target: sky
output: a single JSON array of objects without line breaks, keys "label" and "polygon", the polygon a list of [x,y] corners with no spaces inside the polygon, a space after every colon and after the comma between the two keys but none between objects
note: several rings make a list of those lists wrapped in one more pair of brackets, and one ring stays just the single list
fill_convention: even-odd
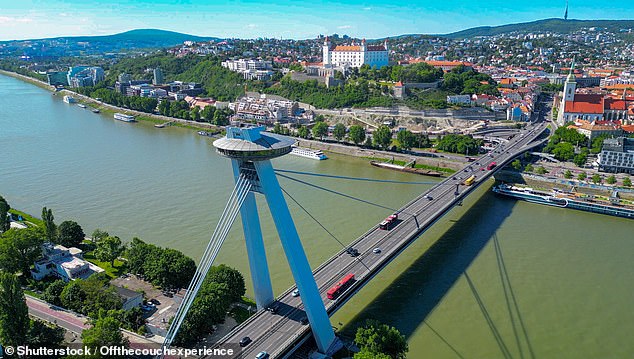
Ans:
[{"label": "sky", "polygon": [[[0,41],[66,36],[104,35],[142,28],[155,28],[202,36],[246,38],[270,37],[299,39],[314,38],[321,34],[337,34],[369,39],[416,33],[429,34],[443,34],[478,26],[492,26],[564,16],[565,0],[489,0],[485,1],[433,0],[337,0],[248,0],[244,1],[198,0],[0,0]],[[634,1],[582,0],[569,0],[569,19],[624,19],[633,18]]]}]

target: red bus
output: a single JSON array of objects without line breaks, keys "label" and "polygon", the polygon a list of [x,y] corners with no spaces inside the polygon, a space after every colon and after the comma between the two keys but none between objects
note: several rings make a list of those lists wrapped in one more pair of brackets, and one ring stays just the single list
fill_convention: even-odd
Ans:
[{"label": "red bus", "polygon": [[496,162],[494,162],[490,163],[487,167],[487,170],[491,170],[496,166]]},{"label": "red bus", "polygon": [[395,214],[388,216],[386,219],[379,224],[379,228],[383,230],[389,230],[392,226],[392,225],[396,223],[398,219],[398,214]]},{"label": "red bus", "polygon": [[327,298],[333,300],[335,299],[353,284],[355,280],[355,275],[350,273],[351,274],[348,274],[340,281],[330,289],[328,290],[327,294]]}]

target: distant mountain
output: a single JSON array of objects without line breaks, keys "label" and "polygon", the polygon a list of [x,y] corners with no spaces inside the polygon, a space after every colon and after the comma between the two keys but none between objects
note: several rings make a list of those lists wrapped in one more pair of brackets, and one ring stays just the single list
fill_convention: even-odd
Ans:
[{"label": "distant mountain", "polygon": [[7,41],[3,42],[10,43],[52,41],[65,42],[69,44],[74,43],[88,43],[90,48],[103,50],[114,51],[121,49],[146,48],[159,48],[175,46],[189,40],[197,42],[214,40],[218,39],[213,37],[203,37],[170,31],[154,29],[138,29],[116,34],[100,36],[84,36],[58,37],[42,39]]},{"label": "distant mountain", "polygon": [[439,36],[454,39],[469,38],[479,36],[491,36],[520,31],[525,32],[548,31],[560,33],[568,33],[573,32],[582,28],[597,27],[603,28],[613,32],[618,32],[622,29],[634,29],[634,20],[566,20],[553,18],[530,22],[504,25],[498,26],[487,26],[477,27]]}]

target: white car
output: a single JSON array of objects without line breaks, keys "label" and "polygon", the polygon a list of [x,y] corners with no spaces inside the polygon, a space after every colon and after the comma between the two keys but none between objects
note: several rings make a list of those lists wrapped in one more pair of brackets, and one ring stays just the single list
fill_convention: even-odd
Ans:
[{"label": "white car", "polygon": [[299,289],[295,289],[292,293],[293,298],[294,297],[298,297],[300,294]]},{"label": "white car", "polygon": [[381,253],[381,249],[379,248],[374,248],[373,251],[374,254],[378,254]]}]

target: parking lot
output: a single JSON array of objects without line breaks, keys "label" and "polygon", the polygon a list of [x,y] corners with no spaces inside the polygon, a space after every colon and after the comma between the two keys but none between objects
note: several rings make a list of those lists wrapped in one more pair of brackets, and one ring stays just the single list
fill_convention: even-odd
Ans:
[{"label": "parking lot", "polygon": [[174,317],[179,305],[182,301],[184,290],[175,293],[170,293],[171,297],[165,295],[160,289],[156,288],[149,283],[133,275],[116,278],[111,281],[112,284],[124,287],[134,291],[143,291],[145,294],[145,298],[148,302],[153,301],[158,301],[158,304],[148,305],[147,310],[143,309],[147,320],[147,326],[150,332],[157,335],[165,336],[170,318]]}]

